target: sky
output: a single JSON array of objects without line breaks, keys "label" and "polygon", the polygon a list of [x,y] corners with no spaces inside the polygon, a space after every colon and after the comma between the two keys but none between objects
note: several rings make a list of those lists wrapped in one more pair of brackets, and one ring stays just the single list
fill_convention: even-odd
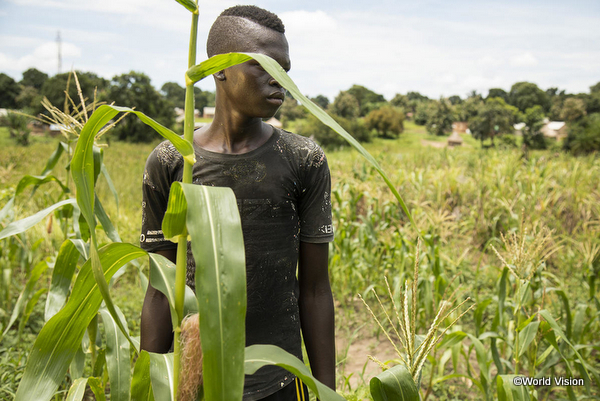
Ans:
[{"label": "sky", "polygon": [[[258,0],[255,4],[278,14],[285,24],[292,65],[290,75],[305,94],[311,96],[322,94],[332,100],[341,91],[358,83],[390,99],[396,94],[417,91],[432,98],[455,95],[464,97],[473,90],[486,95],[489,88],[509,89],[517,81],[533,82],[543,89],[556,87],[569,93],[588,92],[590,86],[600,81],[600,0],[544,1],[511,0],[497,1],[438,1],[372,0],[368,1]],[[24,70],[34,67],[51,75],[57,74],[58,62],[56,37],[59,30],[62,43],[62,73],[72,69],[94,72],[108,79],[133,70],[148,74],[157,90],[169,80],[184,85],[191,17],[189,12],[173,0],[0,0],[0,71],[20,81]],[[198,62],[205,60],[206,37],[211,24],[222,10],[239,2],[199,0]],[[202,90],[215,90],[211,77],[197,84]]]}]

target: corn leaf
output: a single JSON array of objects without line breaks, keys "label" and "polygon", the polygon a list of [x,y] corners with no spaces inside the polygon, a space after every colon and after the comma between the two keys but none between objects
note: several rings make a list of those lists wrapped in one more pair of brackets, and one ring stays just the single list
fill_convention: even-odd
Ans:
[{"label": "corn leaf", "polygon": [[152,392],[152,387],[147,384],[150,383],[150,354],[146,351],[141,351],[135,364],[131,384],[131,401],[155,401]]},{"label": "corn leaf", "polygon": [[69,293],[72,280],[80,254],[74,244],[70,240],[66,240],[60,247],[53,270],[51,283],[50,285],[45,307],[44,321],[48,321],[53,316],[63,307]]},{"label": "corn leaf", "polygon": [[66,401],[81,401],[83,398],[88,379],[89,378],[80,378],[75,380],[71,386],[67,395]]},{"label": "corn leaf", "polygon": [[[92,319],[96,315],[102,301],[102,297],[92,271],[90,259],[81,268],[74,285],[72,293],[66,305],[53,317],[45,324],[37,337],[28,360],[24,373],[16,394],[15,401],[23,401],[36,400],[41,401],[50,400],[64,377],[71,361],[79,348],[85,332]],[[110,279],[115,272],[124,264],[136,258],[146,255],[146,252],[131,244],[115,243],[106,246],[100,249],[99,256],[101,263],[105,268],[104,275],[105,280]]]},{"label": "corn leaf", "polygon": [[480,378],[482,386],[486,389],[486,394],[490,381],[490,375],[489,371],[488,362],[487,351],[480,340],[467,332],[467,336],[472,340],[476,353],[476,357],[478,364],[480,372]]},{"label": "corn leaf", "polygon": [[[539,313],[550,326],[556,334],[558,334],[569,346],[577,357],[583,369],[581,371],[583,378],[586,383],[590,383],[590,379],[588,370],[586,365],[586,361],[582,357],[575,346],[571,343],[555,320],[550,313],[546,310],[541,310]],[[556,345],[555,347],[560,353],[560,351]]]},{"label": "corn leaf", "polygon": [[20,220],[12,222],[5,227],[0,233],[0,239],[1,239],[24,232],[38,223],[46,217],[55,210],[65,205],[69,204],[73,205],[77,203],[75,199],[68,199],[57,203],[32,215]]},{"label": "corn leaf", "polygon": [[175,400],[173,382],[174,375],[173,366],[173,353],[164,354],[148,353],[150,357],[150,375],[152,386],[152,391],[156,399],[162,401],[170,401]]},{"label": "corn leaf", "polygon": [[196,82],[210,75],[230,66],[242,63],[252,58],[259,62],[264,69],[274,78],[278,81],[280,85],[289,91],[295,99],[299,101],[303,106],[323,123],[331,128],[340,135],[348,142],[374,167],[384,180],[415,229],[419,231],[403,199],[387,175],[382,169],[379,164],[367,150],[353,137],[347,132],[330,116],[323,110],[304,95],[302,93],[280,65],[273,59],[263,54],[255,53],[229,53],[214,56],[202,63],[189,69],[186,74],[186,81]]},{"label": "corn leaf", "polygon": [[247,375],[252,375],[260,368],[267,365],[274,365],[282,367],[299,377],[321,401],[337,401],[344,400],[344,398],[331,389],[314,378],[304,363],[294,356],[282,349],[272,345],[253,345],[246,348],[244,370]]},{"label": "corn leaf", "polygon": [[[540,322],[538,321],[532,321],[518,334],[519,338],[519,345],[518,356],[521,356],[528,348],[531,343],[534,339],[537,333]],[[534,317],[535,315],[531,316]]]},{"label": "corn leaf", "polygon": [[99,378],[95,377],[91,377],[89,378],[88,379],[88,383],[90,387],[90,388],[94,394],[95,398],[96,401],[106,401],[104,386],[102,382]]},{"label": "corn leaf", "polygon": [[113,195],[116,204],[117,212],[118,214],[119,208],[119,197],[113,182],[107,169],[104,163],[103,163],[101,167],[101,172],[105,178],[106,181],[110,190]]},{"label": "corn leaf", "polygon": [[197,13],[198,11],[198,7],[196,3],[194,1],[190,0],[176,0],[177,2],[193,13]]},{"label": "corn leaf", "polygon": [[[149,253],[150,263],[150,284],[156,289],[163,293],[167,298],[169,303],[173,327],[177,326],[176,322],[175,299],[175,281],[176,269],[174,264],[162,255]],[[193,292],[190,288],[186,286],[185,291],[184,312],[184,316],[188,314],[198,312],[197,301]]]},{"label": "corn leaf", "polygon": [[513,380],[516,375],[497,375],[497,385],[498,401],[527,401],[531,400],[529,393],[526,385],[517,386],[513,384]]},{"label": "corn leaf", "polygon": [[58,162],[64,151],[69,151],[69,145],[61,141],[58,144],[56,149],[47,161],[46,165],[44,169],[40,175],[45,176],[49,174],[54,168]]},{"label": "corn leaf", "polygon": [[203,352],[204,393],[207,400],[221,400],[225,401],[241,399],[243,390],[246,298],[246,276],[244,246],[240,219],[235,196],[230,188],[211,187],[191,184],[182,184],[177,182],[172,185],[180,185],[187,201],[186,223],[191,238],[193,255],[196,262],[196,293],[200,316],[200,329]]},{"label": "corn leaf", "polygon": [[68,193],[69,189],[56,177],[53,175],[39,176],[26,175],[18,182],[14,197],[16,197],[22,193],[26,188],[32,185],[36,188],[43,184],[50,182],[56,182],[61,188],[64,193]]},{"label": "corn leaf", "polygon": [[[131,376],[130,361],[130,345],[127,339],[119,329],[116,323],[108,311],[104,308],[99,311],[104,325],[104,329],[106,337],[106,360],[110,386],[111,401],[129,401]],[[117,307],[117,312],[124,322],[125,318]]]},{"label": "corn leaf", "polygon": [[119,236],[118,232],[112,223],[109,217],[106,213],[97,195],[95,195],[95,207],[94,209],[95,215],[100,223],[108,238],[114,242],[121,242],[120,236]]},{"label": "corn leaf", "polygon": [[420,401],[418,389],[410,373],[404,365],[400,364],[384,371],[370,380],[370,391],[374,401],[400,400],[411,401]]}]

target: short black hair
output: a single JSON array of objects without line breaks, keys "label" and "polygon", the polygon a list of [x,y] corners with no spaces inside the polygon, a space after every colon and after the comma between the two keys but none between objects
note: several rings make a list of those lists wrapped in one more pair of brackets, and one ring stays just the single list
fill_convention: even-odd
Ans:
[{"label": "short black hair", "polygon": [[207,41],[207,53],[209,57],[215,55],[235,51],[236,39],[240,37],[243,33],[243,27],[239,24],[226,17],[237,17],[246,19],[284,35],[285,31],[285,26],[279,17],[275,14],[269,11],[253,5],[238,5],[224,10],[219,16],[213,24],[210,30]]}]

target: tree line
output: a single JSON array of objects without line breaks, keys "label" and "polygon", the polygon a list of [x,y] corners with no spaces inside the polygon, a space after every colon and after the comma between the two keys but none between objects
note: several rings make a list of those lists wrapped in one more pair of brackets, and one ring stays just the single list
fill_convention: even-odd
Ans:
[{"label": "tree line", "polygon": [[[514,135],[514,124],[524,122],[522,144],[525,148],[542,149],[550,145],[541,132],[545,119],[566,122],[568,135],[561,146],[578,154],[600,150],[600,82],[590,87],[589,93],[569,94],[557,88],[541,89],[532,82],[516,82],[508,92],[500,88],[491,88],[486,97],[472,90],[465,98],[455,95],[434,100],[417,92],[397,94],[388,102],[382,95],[360,85],[353,85],[350,89],[340,92],[331,104],[323,95],[311,99],[322,106],[349,132],[359,141],[368,141],[375,136],[393,138],[402,134],[404,118],[410,118],[418,125],[425,126],[428,132],[435,135],[451,134],[453,122],[467,122],[472,135],[483,143],[488,139],[493,147],[496,136],[505,145],[516,146],[517,141]],[[317,120],[305,114],[294,99],[287,99],[279,113],[284,126],[294,120],[293,127],[298,133],[314,136],[323,146],[339,146],[345,143],[329,129],[319,125]]]},{"label": "tree line", "polygon": [[[95,101],[131,106],[149,115],[163,125],[179,130],[175,123],[175,107],[184,108],[185,88],[174,82],[166,82],[159,91],[151,84],[151,80],[146,74],[134,71],[116,76],[109,80],[103,78],[92,72],[76,71],[82,93],[87,103]],[[22,74],[22,79],[18,82],[4,73],[0,73],[0,108],[19,109],[28,114],[35,116],[41,113],[48,113],[40,103],[45,96],[52,105],[62,110],[66,107],[73,108],[68,99],[72,99],[75,104],[79,104],[76,84],[69,73],[57,74],[51,77],[35,68],[30,68]],[[113,138],[135,142],[145,142],[157,139],[152,130],[135,118],[126,118],[110,132]],[[196,108],[201,110],[206,106],[214,106],[215,93],[195,88]]]},{"label": "tree line", "polygon": [[[472,135],[483,143],[487,139],[493,145],[496,138],[510,146],[516,146],[513,124],[524,122],[522,145],[529,148],[544,148],[549,145],[541,132],[544,119],[566,121],[568,134],[562,145],[565,149],[580,153],[600,150],[600,82],[590,87],[589,93],[569,94],[555,87],[543,90],[531,82],[517,82],[507,91],[500,88],[490,88],[486,97],[472,90],[464,99],[458,95],[433,99],[414,91],[396,95],[389,101],[382,95],[358,84],[338,94],[332,102],[322,94],[311,99],[325,109],[349,132],[359,141],[368,143],[373,137],[396,138],[404,131],[404,119],[409,118],[419,125],[425,126],[428,132],[435,135],[448,135],[452,130],[452,122],[459,121],[467,122]],[[162,124],[176,129],[174,107],[183,108],[185,88],[174,82],[167,82],[158,90],[153,87],[148,76],[140,72],[130,71],[107,80],[91,72],[76,72],[84,98],[110,103],[131,105],[153,117]],[[69,72],[51,77],[33,67],[24,72],[22,80],[17,82],[6,74],[0,73],[0,108],[19,109],[33,115],[46,112],[40,102],[45,96],[55,106],[60,107],[64,104]],[[286,126],[300,134],[314,137],[324,148],[344,145],[345,141],[302,108],[296,100],[288,96],[276,116]],[[139,120],[126,118],[110,134],[117,139],[137,142],[155,140],[153,133]],[[215,93],[195,88],[196,108],[201,110],[206,106],[214,106]],[[72,81],[68,88],[68,94],[71,99],[77,99],[77,88]]]}]

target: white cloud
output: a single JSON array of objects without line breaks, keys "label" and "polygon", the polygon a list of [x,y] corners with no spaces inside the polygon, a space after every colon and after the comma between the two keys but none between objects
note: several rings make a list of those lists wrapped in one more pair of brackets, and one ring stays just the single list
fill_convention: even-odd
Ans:
[{"label": "white cloud", "polygon": [[[21,72],[33,67],[43,71],[55,72],[58,64],[58,51],[56,43],[52,42],[47,42],[38,46],[30,53],[20,57],[16,57],[0,53],[0,70]],[[62,50],[63,70],[70,68],[65,64],[81,57],[81,49],[70,43],[62,43]]]},{"label": "white cloud", "polygon": [[515,56],[510,59],[510,65],[516,67],[530,67],[535,66],[539,63],[538,62],[537,58],[533,56],[530,52],[526,52],[519,55]]}]

